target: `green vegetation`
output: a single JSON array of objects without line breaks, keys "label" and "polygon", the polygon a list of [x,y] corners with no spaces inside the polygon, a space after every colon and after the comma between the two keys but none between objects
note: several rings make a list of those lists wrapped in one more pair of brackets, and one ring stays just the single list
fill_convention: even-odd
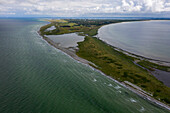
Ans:
[{"label": "green vegetation", "polygon": [[48,24],[44,26],[43,25],[40,29],[40,32],[42,36],[46,35],[46,34],[45,30],[51,27],[52,25],[53,24]]},{"label": "green vegetation", "polygon": [[52,23],[54,22],[61,23],[67,23],[68,21],[61,19],[52,19],[48,20],[45,20],[50,22]]},{"label": "green vegetation", "polygon": [[[79,25],[76,23],[68,23],[67,21],[65,22],[61,22],[51,21],[51,23],[42,27],[40,30],[43,35],[56,35],[70,33],[78,32],[82,32],[82,35],[87,35],[91,36],[96,35],[99,27],[97,26],[90,26],[90,27]],[[46,29],[52,27],[50,26],[55,26],[56,29],[47,31]]]},{"label": "green vegetation", "polygon": [[[46,20],[50,22],[51,22],[51,23],[45,26],[40,30],[43,35],[56,35],[69,33],[80,32],[83,34],[80,34],[86,36],[84,35],[92,36],[97,35],[97,32],[99,28],[103,25],[114,23],[130,21],[137,21],[135,20],[101,20],[89,19],[91,20],[87,19],[67,19],[65,20]],[[52,27],[50,26],[55,26],[56,29],[48,31],[44,30],[46,29]]]},{"label": "green vegetation", "polygon": [[128,81],[140,87],[144,90],[152,94],[155,98],[159,99],[164,102],[170,104],[169,102],[170,100],[170,88],[163,85],[163,83],[158,80],[152,75],[150,74],[145,70],[134,64],[131,59],[124,54],[115,50],[110,46],[109,46],[97,38],[91,37],[86,36],[84,41],[78,43],[79,50],[77,53],[77,55],[92,62],[99,67],[95,67],[103,72],[107,75],[110,76],[115,79],[122,82],[124,81]]},{"label": "green vegetation", "polygon": [[[100,70],[107,75],[121,82],[126,81],[128,81],[138,86],[149,93],[153,95],[153,97],[159,100],[168,104],[170,104],[170,88],[166,86],[147,71],[133,63],[135,60],[139,60],[137,63],[138,64],[148,69],[152,70],[152,68],[155,68],[167,71],[169,71],[169,67],[163,66],[149,62],[150,61],[141,60],[138,59],[127,55],[114,49],[114,47],[110,46],[102,41],[94,37],[91,37],[96,35],[99,28],[104,25],[112,23],[124,22],[129,21],[137,21],[135,20],[98,20],[76,19],[67,19],[65,20],[47,20],[51,23],[40,28],[40,34],[44,37],[42,38],[46,39],[48,38],[44,36],[46,35],[56,35],[70,33],[75,33],[75,32],[79,35],[85,36],[85,40],[83,42],[79,42],[78,45],[79,50],[76,54],[81,57],[89,61],[93,62],[96,66],[90,65]],[[54,30],[46,30],[52,26],[56,27],[55,28]]]},{"label": "green vegetation", "polygon": [[155,70],[152,68],[154,68],[165,71],[170,72],[170,67],[168,66],[159,65],[148,61],[146,60],[142,60],[138,62],[138,64],[146,68],[152,70],[150,71]]},{"label": "green vegetation", "polygon": [[71,23],[75,23],[80,26],[80,25],[88,27],[95,26],[100,26],[113,23],[125,22],[134,21],[141,21],[139,20],[120,20],[106,19],[64,19],[67,21]]}]

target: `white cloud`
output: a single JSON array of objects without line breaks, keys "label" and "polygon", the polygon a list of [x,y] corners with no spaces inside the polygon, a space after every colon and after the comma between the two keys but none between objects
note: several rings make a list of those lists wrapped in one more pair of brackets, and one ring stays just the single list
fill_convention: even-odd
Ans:
[{"label": "white cloud", "polygon": [[17,13],[10,12],[6,13],[2,12],[0,12],[0,15],[15,15]]},{"label": "white cloud", "polygon": [[3,13],[10,13],[11,11],[16,14],[23,13],[27,15],[47,15],[66,16],[76,16],[84,14],[93,13],[153,13],[166,12],[170,12],[170,0],[47,0],[7,0],[0,0],[0,12]]},{"label": "white cloud", "polygon": [[12,4],[16,2],[15,0],[0,0],[0,4]]}]

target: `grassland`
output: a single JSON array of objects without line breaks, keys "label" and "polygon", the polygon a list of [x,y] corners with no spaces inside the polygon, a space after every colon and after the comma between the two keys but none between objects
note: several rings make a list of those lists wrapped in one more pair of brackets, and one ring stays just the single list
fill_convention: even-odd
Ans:
[{"label": "grassland", "polygon": [[[40,33],[43,38],[46,39],[45,35],[56,35],[76,32],[80,35],[85,36],[85,40],[83,42],[79,42],[78,45],[79,50],[76,54],[80,57],[92,62],[97,66],[91,65],[92,66],[100,70],[107,75],[121,82],[128,81],[138,86],[149,93],[149,94],[153,95],[154,98],[163,102],[167,104],[170,104],[170,88],[166,86],[161,82],[158,80],[146,70],[132,63],[137,59],[135,58],[127,55],[114,49],[113,47],[94,37],[93,36],[97,34],[98,29],[102,26],[107,24],[128,21],[137,21],[135,20],[87,20],[71,19],[68,19],[64,20],[47,20],[51,23],[40,28]],[[163,70],[168,71],[169,67],[163,66],[158,65],[145,60],[141,60],[137,63],[146,68],[152,70],[152,68],[157,68]],[[47,31],[47,28],[49,28],[54,25],[56,29]]]},{"label": "grassland", "polygon": [[[98,30],[99,26],[94,25],[92,26],[87,26],[79,25],[76,23],[69,22],[65,21],[60,21],[62,22],[55,20],[48,20],[50,23],[51,21],[51,23],[40,28],[40,31],[42,35],[57,35],[69,33],[81,32],[81,35],[85,36],[86,35],[92,36],[96,35]],[[52,27],[50,26],[55,26],[56,29],[48,31],[46,31],[46,29]]]},{"label": "grassland", "polygon": [[44,21],[48,21],[52,23],[54,22],[57,23],[68,23],[68,21],[61,19],[48,19],[50,20],[46,20]]},{"label": "grassland", "polygon": [[154,71],[154,68],[165,71],[170,72],[170,67],[169,66],[159,65],[151,62],[147,60],[142,60],[138,62],[138,64],[152,71],[153,69]]},{"label": "grassland", "polygon": [[[132,21],[138,21],[136,20],[94,20],[78,19],[68,19],[64,20],[45,20],[51,23],[50,24],[43,26],[40,30],[41,34],[44,35],[56,35],[69,33],[73,33],[78,32],[82,34],[80,35],[86,36],[84,35],[92,36],[97,35],[97,32],[100,27],[107,24],[123,22]],[[46,31],[46,29],[52,27],[50,26],[54,26],[56,29],[48,31]]]},{"label": "grassland", "polygon": [[107,75],[110,76],[115,79],[122,82],[124,81],[128,81],[140,87],[144,90],[148,92],[153,95],[153,97],[166,103],[170,104],[170,88],[165,86],[163,83],[158,80],[152,75],[145,70],[134,64],[130,58],[124,54],[115,50],[110,46],[98,39],[93,37],[89,37],[87,36],[83,42],[79,42],[78,45],[79,50],[77,53],[77,55],[92,62],[99,67],[95,67],[103,72]]}]

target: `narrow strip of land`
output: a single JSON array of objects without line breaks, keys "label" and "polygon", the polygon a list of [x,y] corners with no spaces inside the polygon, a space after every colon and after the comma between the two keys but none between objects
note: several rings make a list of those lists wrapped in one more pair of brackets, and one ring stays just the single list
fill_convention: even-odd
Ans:
[{"label": "narrow strip of land", "polygon": [[[146,70],[144,68],[151,70],[154,68],[157,68],[168,72],[170,67],[166,66],[162,66],[148,61],[146,60],[141,60],[137,58],[130,56],[127,55],[119,51],[118,51],[113,47],[107,44],[101,40],[93,36],[97,34],[98,29],[102,26],[107,24],[128,21],[137,21],[135,20],[81,20],[75,19],[71,20],[67,19],[68,20],[49,20],[51,23],[40,28],[39,34],[50,44],[58,49],[59,49],[66,53],[75,59],[83,63],[88,64],[97,69],[101,71],[105,74],[122,83],[128,87],[130,89],[136,93],[141,95],[144,97],[148,98],[154,102],[167,108],[170,109],[169,104],[170,106],[170,88],[166,86],[160,81],[156,79],[153,75]],[[46,35],[55,35],[68,33],[72,33],[75,32],[79,32],[79,35],[81,35],[85,36],[85,40],[83,42],[79,42],[78,45],[79,50],[76,50],[76,54],[68,49],[66,48],[61,47],[57,44],[45,36]],[[57,29],[48,30],[46,30],[52,26],[53,26]],[[139,66],[133,62],[138,61]],[[139,67],[141,66],[145,68]]]}]

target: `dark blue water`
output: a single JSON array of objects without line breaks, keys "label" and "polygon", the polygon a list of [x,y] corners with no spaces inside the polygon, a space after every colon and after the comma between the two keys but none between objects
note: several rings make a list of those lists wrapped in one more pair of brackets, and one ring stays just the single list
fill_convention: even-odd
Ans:
[{"label": "dark blue water", "polygon": [[139,112],[152,113],[167,113],[168,111],[157,106],[143,99],[138,96],[117,83],[98,72],[87,66],[77,62],[59,50],[52,47],[39,37],[36,31],[43,25],[47,23],[43,22],[33,19],[0,19],[0,87],[0,113],[126,113],[135,113]]}]

